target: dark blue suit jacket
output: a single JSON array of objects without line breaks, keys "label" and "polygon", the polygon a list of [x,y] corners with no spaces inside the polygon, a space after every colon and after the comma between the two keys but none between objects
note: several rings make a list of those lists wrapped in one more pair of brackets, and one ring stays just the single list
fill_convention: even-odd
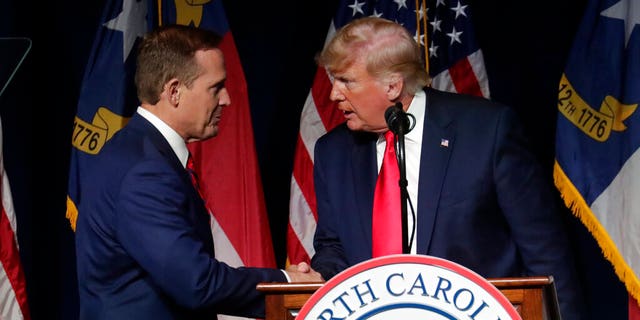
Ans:
[{"label": "dark blue suit jacket", "polygon": [[255,289],[258,282],[287,282],[284,274],[278,269],[246,268],[233,268],[215,259],[208,213],[201,198],[191,184],[189,176],[166,140],[155,127],[136,113],[127,125],[110,140],[97,156],[92,166],[84,173],[90,183],[83,185],[76,231],[76,244],[80,307],[80,319],[133,319],[137,320],[186,319],[214,319],[217,312],[256,317],[264,317],[264,297]]},{"label": "dark blue suit jacket", "polygon": [[[578,287],[571,253],[562,218],[557,206],[557,197],[548,177],[543,176],[537,160],[527,147],[522,128],[511,109],[483,99],[426,89],[427,97],[421,155],[417,215],[417,253],[445,258],[465,266],[485,277],[553,275],[565,319],[578,319],[582,299]],[[372,257],[372,204],[377,175],[376,146],[377,135],[350,131],[343,123],[316,142],[314,158],[314,177],[317,200],[318,222],[314,243],[316,251],[311,266],[328,279],[348,267]],[[442,139],[448,140],[448,146],[441,145]]]}]

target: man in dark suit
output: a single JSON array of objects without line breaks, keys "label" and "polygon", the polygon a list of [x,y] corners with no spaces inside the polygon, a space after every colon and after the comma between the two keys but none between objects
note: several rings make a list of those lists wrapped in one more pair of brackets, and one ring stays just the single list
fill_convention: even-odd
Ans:
[{"label": "man in dark suit", "polygon": [[189,156],[187,142],[213,138],[217,133],[222,110],[231,103],[225,84],[226,74],[222,52],[218,47],[221,37],[209,31],[183,26],[167,26],[158,29],[145,36],[140,47],[135,81],[141,106],[125,127],[114,135],[97,156],[87,174],[93,181],[85,186],[77,223],[76,240],[80,309],[80,319],[94,320],[99,319],[214,319],[217,313],[264,318],[264,297],[255,289],[258,282],[315,281],[321,281],[320,275],[301,264],[285,271],[265,268],[233,268],[215,259],[208,212],[186,168]]},{"label": "man in dark suit", "polygon": [[318,61],[328,72],[332,81],[331,99],[343,113],[346,121],[319,139],[315,145],[314,162],[314,181],[317,200],[318,223],[314,240],[315,254],[312,258],[312,267],[328,279],[348,267],[373,257],[372,244],[375,240],[372,235],[372,215],[376,182],[386,142],[382,135],[389,130],[385,118],[386,108],[400,102],[404,110],[415,118],[415,126],[405,137],[406,174],[408,182],[408,233],[411,237],[409,252],[440,257],[460,264],[486,277],[550,275],[554,278],[564,319],[581,319],[582,300],[569,245],[550,178],[544,177],[535,157],[527,147],[522,128],[511,109],[488,100],[425,88],[430,81],[422,62],[422,53],[411,35],[401,25],[379,18],[363,18],[355,20],[338,31],[319,56]]}]

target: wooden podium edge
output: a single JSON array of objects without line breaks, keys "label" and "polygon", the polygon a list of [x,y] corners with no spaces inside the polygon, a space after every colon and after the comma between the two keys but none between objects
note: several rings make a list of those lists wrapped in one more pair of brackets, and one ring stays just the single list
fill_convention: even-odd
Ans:
[{"label": "wooden podium edge", "polygon": [[[534,276],[532,277],[522,277],[488,278],[488,282],[495,286],[514,306],[523,320],[536,319],[554,320],[561,319],[559,311],[554,281],[552,276]],[[256,288],[266,295],[266,315],[265,320],[294,320],[297,312],[313,293],[324,285],[324,282],[301,282],[299,283],[259,283]]]}]

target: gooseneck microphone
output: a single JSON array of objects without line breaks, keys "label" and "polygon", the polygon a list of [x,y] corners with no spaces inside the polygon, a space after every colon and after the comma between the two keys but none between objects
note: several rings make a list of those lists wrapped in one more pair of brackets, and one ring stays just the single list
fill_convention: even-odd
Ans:
[{"label": "gooseneck microphone", "polygon": [[[387,108],[384,115],[387,124],[389,129],[395,134],[405,134],[411,131],[415,125],[415,119],[412,114],[407,114],[403,109],[401,102],[396,102],[395,104]],[[410,116],[411,118],[414,121],[410,121]]]},{"label": "gooseneck microphone", "polygon": [[[411,253],[411,245],[415,236],[416,222],[415,212],[407,191],[408,182],[406,176],[405,143],[405,134],[411,131],[415,125],[416,121],[415,117],[411,114],[407,114],[404,110],[401,102],[396,102],[395,104],[387,108],[384,115],[389,130],[394,133],[394,137],[396,157],[398,164],[400,177],[398,183],[400,189],[401,213],[402,237],[403,241],[402,246],[402,251],[405,255]],[[413,222],[413,227],[410,237],[408,233],[408,217],[407,204],[409,201]]]}]

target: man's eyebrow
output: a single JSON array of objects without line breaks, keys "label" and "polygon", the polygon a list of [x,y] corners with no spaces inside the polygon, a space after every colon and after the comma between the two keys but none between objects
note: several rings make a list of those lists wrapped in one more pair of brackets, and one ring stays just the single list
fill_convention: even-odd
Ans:
[{"label": "man's eyebrow", "polygon": [[224,87],[227,79],[225,78],[211,85],[213,86],[210,87],[219,89],[223,87]]}]

